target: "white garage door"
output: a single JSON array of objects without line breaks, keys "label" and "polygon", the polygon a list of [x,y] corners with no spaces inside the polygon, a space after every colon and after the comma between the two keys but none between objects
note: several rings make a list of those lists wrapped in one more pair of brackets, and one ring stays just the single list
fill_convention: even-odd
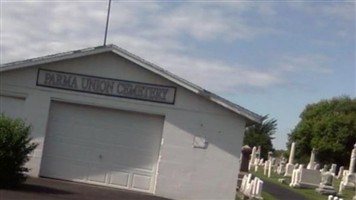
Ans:
[{"label": "white garage door", "polygon": [[24,117],[24,113],[25,99],[23,98],[14,97],[4,96],[0,95],[0,113],[3,113],[8,116],[15,118],[22,118]]},{"label": "white garage door", "polygon": [[66,103],[52,102],[51,107],[47,133],[45,143],[40,176],[97,184],[102,184],[110,186],[153,192],[155,180],[155,176],[161,141],[163,121],[163,117],[159,116],[87,106]]}]

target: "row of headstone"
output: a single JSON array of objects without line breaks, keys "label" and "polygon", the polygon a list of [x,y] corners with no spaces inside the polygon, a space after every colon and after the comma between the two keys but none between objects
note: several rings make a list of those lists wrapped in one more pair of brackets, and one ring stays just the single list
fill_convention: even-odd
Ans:
[{"label": "row of headstone", "polygon": [[252,150],[251,155],[249,160],[248,171],[252,171],[250,170],[254,169],[256,173],[257,169],[258,171],[258,166],[262,166],[264,163],[264,159],[262,158],[260,158],[261,151],[261,147],[260,146],[256,147],[256,146],[252,148]]},{"label": "row of headstone", "polygon": [[273,165],[271,160],[268,160],[264,162],[264,168],[263,172],[264,170],[264,175],[268,176],[270,179],[272,170],[272,165]]},{"label": "row of headstone", "polygon": [[252,180],[252,174],[248,174],[244,175],[241,186],[240,186],[239,190],[244,196],[249,198],[250,199],[263,199],[262,197],[262,193],[263,181],[257,177],[254,177]]},{"label": "row of headstone", "polygon": [[[272,170],[278,174],[291,177],[290,187],[315,188],[316,192],[328,195],[335,195],[336,192],[333,186],[333,178],[341,179],[339,190],[339,195],[341,195],[345,187],[356,187],[356,174],[355,170],[356,162],[356,143],[354,146],[351,155],[349,170],[345,170],[343,166],[340,167],[337,174],[337,164],[332,164],[329,170],[326,164],[321,170],[319,164],[315,162],[315,150],[313,149],[311,153],[310,160],[306,168],[304,168],[304,165],[294,164],[295,143],[293,141],[291,148],[289,159],[287,164],[285,158],[281,158],[276,162],[277,159],[272,157],[271,151],[267,160],[260,159],[260,147],[253,147],[250,159],[247,158],[248,169],[252,171],[252,166],[256,172],[259,166],[263,166],[264,175],[271,176],[271,172]],[[257,177],[251,180],[251,174],[244,176],[240,190],[245,196],[259,198],[261,193],[263,182],[259,179]]]},{"label": "row of headstone", "polygon": [[[310,160],[308,164],[306,170],[302,165],[293,165],[294,153],[295,149],[295,143],[292,143],[290,155],[288,163],[285,169],[285,176],[289,176],[290,172],[288,170],[293,166],[294,166],[291,175],[291,180],[290,187],[307,187],[313,188],[317,187],[315,192],[328,195],[328,194],[335,195],[336,192],[333,186],[333,178],[342,179],[339,188],[338,194],[342,195],[344,188],[348,187],[351,188],[356,188],[356,173],[355,169],[356,163],[356,143],[351,153],[350,163],[349,166],[349,170],[344,170],[343,166],[340,167],[338,172],[336,175],[337,168],[337,164],[332,164],[329,170],[326,164],[321,170],[318,170],[319,166],[315,162],[315,150],[313,149],[311,153]],[[280,167],[277,169],[277,173],[282,171]],[[321,182],[319,181],[321,177]]]}]

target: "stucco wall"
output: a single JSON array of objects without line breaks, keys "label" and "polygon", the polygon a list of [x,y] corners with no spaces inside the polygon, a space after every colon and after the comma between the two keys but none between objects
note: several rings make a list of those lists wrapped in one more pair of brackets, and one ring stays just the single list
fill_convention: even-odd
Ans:
[{"label": "stucco wall", "polygon": [[[24,118],[33,126],[33,138],[39,145],[28,165],[32,168],[31,175],[38,177],[44,140],[46,133],[48,116],[51,100],[56,100],[105,107],[123,110],[128,110],[165,116],[163,132],[163,139],[160,154],[155,194],[176,199],[234,199],[238,170],[238,164],[245,122],[241,117],[229,111],[170,82],[130,62],[111,53],[105,53],[92,56],[59,62],[1,73],[2,84],[0,90],[2,95],[22,96],[25,100]],[[47,69],[126,80],[157,84],[177,87],[177,92],[175,104],[171,105],[82,93],[41,87],[36,86],[37,68]],[[193,142],[195,137],[205,138],[208,143],[207,148],[193,148]]]}]

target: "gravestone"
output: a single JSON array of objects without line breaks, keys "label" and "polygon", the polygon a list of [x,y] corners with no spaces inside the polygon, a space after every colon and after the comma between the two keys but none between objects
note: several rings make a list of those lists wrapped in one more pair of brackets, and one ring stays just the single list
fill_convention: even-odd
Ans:
[{"label": "gravestone", "polygon": [[333,176],[336,176],[336,171],[337,165],[333,163],[331,166],[331,169],[330,167],[329,172],[333,174]]},{"label": "gravestone", "polygon": [[294,183],[290,186],[294,187],[307,188],[315,188],[319,187],[320,182],[321,178],[321,173],[317,170],[310,169],[306,169],[302,167],[300,167],[298,172],[297,177],[292,177],[294,178],[292,182],[294,181]]},{"label": "gravestone", "polygon": [[307,169],[314,169],[315,161],[315,149],[313,148],[311,152],[310,160],[307,166]]},{"label": "gravestone", "polygon": [[350,160],[349,171],[350,174],[355,173],[356,157],[356,144],[355,142],[354,147],[352,151]]},{"label": "gravestone", "polygon": [[254,164],[257,165],[258,165],[260,159],[261,153],[261,146],[258,146],[256,152],[256,159]]},{"label": "gravestone", "polygon": [[252,149],[251,157],[250,158],[248,170],[250,171],[251,169],[254,165],[254,164],[256,157],[256,148],[255,145]]},{"label": "gravestone", "polygon": [[327,172],[328,170],[328,165],[327,167],[326,163],[320,171],[322,174]]},{"label": "gravestone", "polygon": [[338,176],[337,174],[337,179],[339,179],[343,177],[344,167],[345,166],[341,166],[339,169]]},{"label": "gravestone", "polygon": [[293,142],[291,146],[291,148],[288,162],[285,169],[285,173],[284,176],[288,176],[290,177],[292,175],[294,167],[293,162],[294,162],[295,146],[295,142]]},{"label": "gravestone", "polygon": [[261,195],[262,193],[263,181],[257,177],[254,177],[252,180],[252,174],[246,174],[243,178],[241,186],[239,190],[242,195],[242,199],[247,199],[245,198],[252,199],[263,199]]},{"label": "gravestone", "polygon": [[269,160],[268,160],[264,162],[264,175],[267,175],[268,170]]},{"label": "gravestone", "polygon": [[320,164],[318,163],[316,163],[314,167],[314,170],[320,170]]},{"label": "gravestone", "polygon": [[292,173],[290,185],[290,187],[296,187],[300,186],[298,184],[300,178],[301,172],[302,168],[303,170],[303,165],[299,165],[298,167],[296,166]]},{"label": "gravestone", "polygon": [[315,191],[321,194],[326,195],[335,195],[336,193],[336,192],[333,186],[333,177],[332,173],[328,172],[326,172],[322,174],[321,183],[320,183],[318,188]]},{"label": "gravestone", "polygon": [[356,159],[356,143],[355,143],[351,154],[350,163],[349,169],[347,174],[343,176],[341,183],[344,186],[339,186],[342,187],[355,187],[356,185],[356,175],[355,171]]},{"label": "gravestone", "polygon": [[286,169],[285,165],[285,161],[281,161],[279,164],[278,168],[277,169],[277,174],[281,175],[285,173],[285,167]]}]

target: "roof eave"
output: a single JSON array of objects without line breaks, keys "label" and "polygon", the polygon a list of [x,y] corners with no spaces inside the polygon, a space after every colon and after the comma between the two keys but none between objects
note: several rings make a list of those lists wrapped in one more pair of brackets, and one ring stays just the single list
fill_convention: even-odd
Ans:
[{"label": "roof eave", "polygon": [[91,55],[99,53],[108,52],[112,50],[111,48],[105,48],[102,46],[98,46],[100,47],[89,48],[61,53],[30,59],[28,59],[16,62],[7,63],[0,65],[0,72],[3,72],[11,70],[23,68],[35,65],[39,65],[60,61]]}]

